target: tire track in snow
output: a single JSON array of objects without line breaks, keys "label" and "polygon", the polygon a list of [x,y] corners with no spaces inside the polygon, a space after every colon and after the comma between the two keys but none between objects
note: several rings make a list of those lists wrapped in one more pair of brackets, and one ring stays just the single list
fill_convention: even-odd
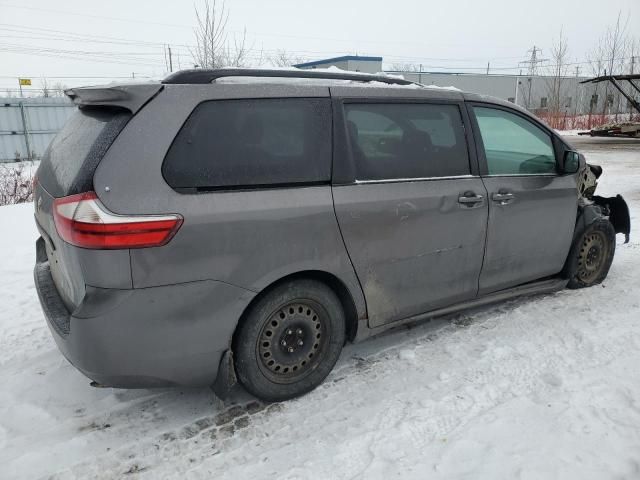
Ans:
[{"label": "tire track in snow", "polygon": [[[403,464],[403,459],[416,458],[426,446],[435,442],[446,442],[447,438],[478,416],[516,397],[531,397],[534,402],[544,404],[563,384],[562,372],[577,366],[586,369],[607,363],[622,354],[637,337],[621,338],[612,337],[603,342],[594,342],[594,335],[584,336],[575,322],[597,326],[601,313],[599,305],[581,292],[562,292],[557,294],[516,301],[467,315],[459,315],[373,341],[384,344],[382,350],[370,354],[377,346],[364,344],[348,347],[337,369],[319,389],[300,399],[275,406],[268,416],[262,408],[252,415],[237,405],[225,411],[230,417],[225,423],[216,422],[213,416],[203,418],[176,431],[167,432],[139,449],[145,454],[128,457],[125,453],[129,447],[92,461],[112,468],[96,468],[95,473],[110,471],[119,466],[121,472],[133,469],[135,474],[154,476],[154,465],[169,462],[182,472],[190,472],[194,465],[201,466],[203,462],[221,467],[246,458],[242,451],[246,441],[265,447],[262,452],[279,452],[291,447],[291,439],[297,439],[291,426],[303,409],[316,404],[323,408],[304,414],[305,422],[314,425],[326,425],[337,411],[353,411],[356,403],[343,389],[356,396],[380,393],[371,386],[392,384],[397,390],[390,397],[373,401],[377,414],[363,422],[353,439],[340,442],[350,455],[337,455],[346,477],[351,476],[383,475],[393,465]],[[579,297],[581,315],[566,323],[568,296]],[[88,465],[82,463],[69,472],[72,476],[92,470]],[[389,441],[389,431],[399,434],[393,443]],[[400,372],[407,373],[407,378],[398,378]],[[412,386],[411,390],[403,391],[401,386]]]}]

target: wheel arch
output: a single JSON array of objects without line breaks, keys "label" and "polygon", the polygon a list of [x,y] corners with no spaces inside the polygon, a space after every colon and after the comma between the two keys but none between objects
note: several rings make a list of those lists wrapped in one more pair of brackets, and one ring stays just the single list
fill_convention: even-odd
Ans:
[{"label": "wheel arch", "polygon": [[231,345],[233,350],[237,340],[237,333],[240,329],[240,327],[246,319],[248,314],[255,304],[277,286],[285,282],[300,279],[312,279],[322,282],[334,291],[340,300],[345,315],[346,341],[353,341],[356,337],[359,321],[359,317],[355,301],[352,293],[344,282],[335,275],[326,271],[316,270],[306,270],[289,274],[278,279],[272,282],[262,289],[249,303],[244,310],[238,321],[233,334]]},{"label": "wheel arch", "polygon": [[597,204],[589,204],[579,206],[573,236],[561,274],[563,278],[570,278],[570,267],[573,249],[575,244],[589,227],[593,224],[599,221],[609,221],[608,217],[604,213],[601,206]]}]

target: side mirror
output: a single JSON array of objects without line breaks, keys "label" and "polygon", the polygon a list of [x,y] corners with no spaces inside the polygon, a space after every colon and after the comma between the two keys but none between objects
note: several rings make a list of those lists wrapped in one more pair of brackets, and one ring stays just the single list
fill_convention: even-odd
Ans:
[{"label": "side mirror", "polygon": [[567,150],[564,154],[562,169],[562,172],[566,174],[574,174],[578,172],[581,166],[581,159],[582,155],[575,151]]}]

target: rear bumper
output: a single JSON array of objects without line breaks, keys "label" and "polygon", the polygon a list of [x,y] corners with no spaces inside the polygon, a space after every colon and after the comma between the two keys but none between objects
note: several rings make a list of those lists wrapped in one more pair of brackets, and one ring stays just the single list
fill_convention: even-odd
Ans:
[{"label": "rear bumper", "polygon": [[222,355],[229,347],[237,321],[255,293],[226,283],[214,281],[201,281],[151,288],[122,290],[87,287],[84,299],[73,312],[69,312],[62,302],[52,279],[47,259],[39,258],[34,269],[35,285],[51,332],[61,352],[75,367],[91,379],[103,385],[127,388],[143,388],[174,385],[189,386],[209,386],[214,383]]}]

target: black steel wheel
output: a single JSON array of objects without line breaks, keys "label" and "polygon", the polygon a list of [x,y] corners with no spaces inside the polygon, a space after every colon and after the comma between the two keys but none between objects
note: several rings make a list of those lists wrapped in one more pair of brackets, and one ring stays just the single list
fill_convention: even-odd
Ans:
[{"label": "black steel wheel", "polygon": [[571,250],[569,259],[565,268],[569,278],[568,288],[582,288],[601,283],[606,277],[612,263],[615,250],[615,230],[609,221],[603,219],[595,222],[588,226],[581,236],[577,238]]},{"label": "black steel wheel", "polygon": [[599,231],[593,231],[588,235],[584,236],[578,259],[578,268],[577,275],[580,280],[586,283],[591,283],[600,275],[605,264],[609,247],[607,241],[603,232]]},{"label": "black steel wheel", "polygon": [[239,326],[234,339],[233,349],[237,375],[241,383],[250,393],[266,401],[278,401],[292,398],[310,391],[322,382],[336,363],[345,340],[345,320],[341,302],[331,288],[316,280],[300,279],[278,285],[262,296],[251,308]]},{"label": "black steel wheel", "polygon": [[284,305],[271,315],[261,331],[260,339],[257,345],[261,369],[266,376],[276,383],[293,383],[298,381],[310,372],[314,364],[321,361],[326,352],[327,313],[323,307],[315,301],[304,299],[300,299]]}]

